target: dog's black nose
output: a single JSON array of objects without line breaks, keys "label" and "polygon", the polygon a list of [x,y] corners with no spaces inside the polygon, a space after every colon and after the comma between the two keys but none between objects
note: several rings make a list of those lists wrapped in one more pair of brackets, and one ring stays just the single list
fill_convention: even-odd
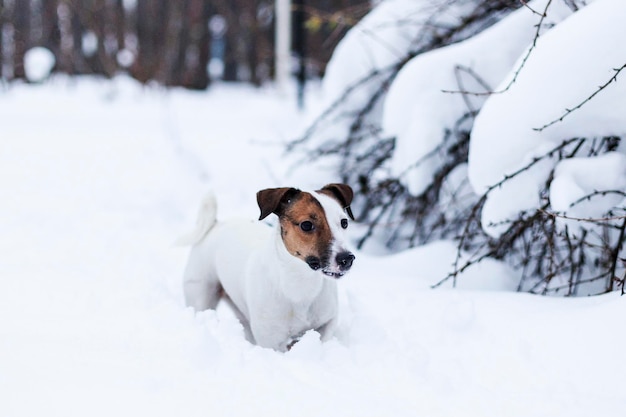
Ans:
[{"label": "dog's black nose", "polygon": [[347,270],[351,267],[355,257],[351,252],[342,252],[336,255],[336,261],[339,266],[342,270]]}]

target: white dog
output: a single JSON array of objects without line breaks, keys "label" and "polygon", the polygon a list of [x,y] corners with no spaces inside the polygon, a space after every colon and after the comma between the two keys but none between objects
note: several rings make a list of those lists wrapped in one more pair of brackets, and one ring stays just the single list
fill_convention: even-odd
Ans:
[{"label": "white dog", "polygon": [[279,221],[275,230],[263,223],[246,221],[216,222],[216,199],[210,194],[203,203],[198,218],[198,225],[191,239],[193,244],[184,275],[184,289],[186,304],[198,310],[214,309],[222,296],[231,302],[251,341],[261,346],[285,352],[308,330],[313,329],[320,333],[322,340],[326,340],[332,336],[337,323],[338,303],[336,280],[344,275],[351,267],[355,256],[345,247],[344,236],[349,217],[353,219],[350,207],[354,191],[346,184],[330,184],[317,191],[307,192],[292,188],[278,188],[261,190],[257,194],[257,200],[261,213],[259,221],[274,213]]}]

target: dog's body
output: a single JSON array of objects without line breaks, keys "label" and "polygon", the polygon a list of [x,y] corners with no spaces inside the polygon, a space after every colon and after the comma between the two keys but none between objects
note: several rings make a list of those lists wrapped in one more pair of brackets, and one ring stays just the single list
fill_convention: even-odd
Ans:
[{"label": "dog's body", "polygon": [[206,199],[200,212],[194,242],[185,271],[184,286],[186,303],[197,310],[214,309],[224,292],[229,298],[245,328],[249,338],[258,345],[284,351],[306,331],[312,329],[319,332],[323,341],[331,337],[337,321],[338,307],[336,280],[350,269],[354,256],[345,248],[343,233],[348,224],[344,210],[352,217],[349,207],[352,197],[352,190],[344,184],[331,184],[316,192],[303,192],[290,187],[258,191],[257,197],[262,219],[273,213],[279,216],[279,224],[273,229],[264,224],[242,221],[216,222],[216,207],[214,198],[210,196]]}]

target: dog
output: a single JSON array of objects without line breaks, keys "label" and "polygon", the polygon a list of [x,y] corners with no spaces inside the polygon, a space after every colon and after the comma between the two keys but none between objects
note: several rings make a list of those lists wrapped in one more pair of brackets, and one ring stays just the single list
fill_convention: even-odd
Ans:
[{"label": "dog", "polygon": [[[215,309],[220,299],[227,299],[242,323],[247,337],[253,344],[285,352],[307,331],[313,329],[319,333],[323,342],[331,338],[336,328],[338,315],[337,280],[351,269],[355,256],[347,249],[345,237],[349,219],[354,220],[350,206],[353,198],[353,190],[347,184],[329,184],[318,190],[309,192],[290,187],[263,189],[256,194],[260,215],[258,222],[234,220],[224,222],[216,221],[217,205],[212,193],[206,197],[199,212],[197,226],[190,239],[192,244],[184,274],[184,292],[186,305],[198,310]],[[260,222],[271,214],[278,216],[278,222],[274,228]]]}]

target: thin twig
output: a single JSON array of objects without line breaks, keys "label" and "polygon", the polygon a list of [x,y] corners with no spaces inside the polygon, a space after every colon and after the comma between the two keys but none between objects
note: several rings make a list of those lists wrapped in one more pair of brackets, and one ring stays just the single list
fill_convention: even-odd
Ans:
[{"label": "thin twig", "polygon": [[378,76],[382,73],[396,66],[394,65],[381,69],[375,69],[365,76],[359,79],[345,88],[341,95],[326,108],[313,122],[307,129],[303,136],[300,138],[291,142],[287,147],[287,152],[291,151],[296,146],[308,140],[313,133],[322,122],[331,114],[357,89]]},{"label": "thin twig", "polygon": [[[469,75],[485,89],[485,91],[490,91],[492,90],[488,83],[484,80],[473,70],[469,67],[461,65],[456,65],[454,70],[455,76],[459,90],[465,91],[462,80],[460,75],[462,71]],[[467,95],[468,94],[462,94],[463,99],[469,112],[474,116],[477,114],[477,110],[473,107]]]},{"label": "thin twig", "polygon": [[533,13],[539,16],[543,16],[543,15],[535,10],[529,6],[527,1],[523,0],[520,0],[520,3],[525,7],[531,11]]},{"label": "thin twig", "polygon": [[569,207],[571,208],[578,204],[583,203],[581,202],[592,200],[590,199],[596,196],[600,196],[604,197],[608,194],[615,194],[620,195],[624,197],[626,197],[626,192],[619,190],[606,190],[602,191],[595,191],[586,195],[571,203]]},{"label": "thin twig", "polygon": [[587,103],[614,81],[617,81],[617,75],[626,67],[626,63],[619,68],[614,68],[615,73],[607,82],[602,85],[598,87],[598,89],[584,100],[577,105],[572,108],[567,109],[560,117],[538,128],[533,128],[534,131],[540,132],[553,125],[562,121],[566,117],[576,110],[580,108]]},{"label": "thin twig", "polygon": [[626,219],[625,217],[620,228],[620,233],[616,244],[611,255],[610,281],[609,286],[609,291],[613,291],[613,283],[616,277],[617,262],[619,258],[619,254],[622,247],[622,245],[626,228]]},{"label": "thin twig", "polygon": [[626,215],[622,216],[617,216],[602,218],[581,218],[569,216],[559,213],[547,211],[548,210],[539,209],[542,213],[546,215],[551,217],[577,221],[584,222],[598,223],[599,222],[606,222],[614,220],[619,220],[626,219]]},{"label": "thin twig", "polygon": [[[591,283],[599,280],[603,278],[607,275],[607,271],[597,275],[589,278],[583,279],[578,281],[579,284],[587,283]],[[546,289],[545,293],[556,293],[560,291],[561,290],[566,289],[569,287],[569,283],[563,285]],[[543,281],[540,281],[539,284],[544,283]],[[528,291],[531,292],[533,291]]]},{"label": "thin twig", "polygon": [[536,164],[547,157],[549,157],[555,153],[563,149],[568,145],[575,142],[579,142],[578,147],[587,139],[583,138],[573,138],[571,139],[565,140],[555,147],[546,152],[542,155],[533,159],[530,163],[523,167],[515,171],[510,174],[504,176],[502,180],[488,187],[484,194],[488,193],[494,189],[500,187],[505,182],[525,171],[529,169]]},{"label": "thin twig", "polygon": [[[497,255],[497,249],[492,250],[476,259],[471,259],[459,268],[459,263],[462,256],[464,242],[469,236],[469,230],[472,224],[477,218],[489,194],[495,189],[500,187],[507,181],[528,170],[533,166],[542,160],[565,148],[572,143],[579,142],[576,147],[579,148],[581,143],[586,140],[583,138],[573,138],[564,141],[560,144],[538,157],[534,158],[531,162],[510,174],[504,176],[502,180],[488,187],[476,204],[472,208],[471,212],[466,221],[457,246],[457,251],[452,272],[437,283],[431,286],[431,288],[436,288],[451,279],[456,283],[456,277],[469,267],[478,263],[485,258]],[[517,231],[516,227],[520,220],[519,219],[512,224],[510,231],[514,230],[509,238],[512,242],[516,237],[520,235],[523,229]],[[529,218],[533,219],[536,217],[536,213]]]},{"label": "thin twig", "polygon": [[551,4],[552,0],[548,0],[543,12],[544,13],[539,13],[529,8],[534,13],[541,16],[541,17],[535,28],[537,28],[530,47],[522,59],[520,64],[513,74],[513,77],[505,87],[497,91],[477,92],[462,91],[446,90],[442,90],[443,93],[459,94],[481,96],[499,94],[501,94],[509,90],[516,81],[534,49],[536,48],[537,42],[540,36],[540,33],[543,22],[547,16],[547,11]]},{"label": "thin twig", "polygon": [[[464,242],[469,236],[469,230],[473,221],[477,218],[486,200],[487,196],[485,193],[473,207],[465,223],[463,231],[461,234],[459,242],[457,246],[457,250],[453,266],[453,271],[437,283],[431,286],[432,289],[439,287],[450,279],[453,279],[454,287],[456,284],[456,277],[471,265],[469,261],[460,268],[458,266],[462,256]],[[493,254],[491,252],[479,258],[476,262],[481,262],[479,261]]]}]

